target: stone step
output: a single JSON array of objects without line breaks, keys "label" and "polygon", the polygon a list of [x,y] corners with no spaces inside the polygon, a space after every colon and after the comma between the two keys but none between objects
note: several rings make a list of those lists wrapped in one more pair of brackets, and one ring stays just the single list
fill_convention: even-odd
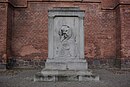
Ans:
[{"label": "stone step", "polygon": [[69,75],[67,76],[72,75],[87,75],[85,74],[89,75],[92,75],[92,71],[88,70],[49,70],[43,69],[40,73],[44,75]]},{"label": "stone step", "polygon": [[87,70],[88,69],[88,65],[87,62],[46,62],[45,64],[45,68],[48,69],[57,70],[55,69],[62,70]]},{"label": "stone step", "polygon": [[70,58],[59,58],[49,59],[48,58],[46,62],[87,62],[86,59],[82,58],[72,58],[68,57]]},{"label": "stone step", "polygon": [[72,70],[68,71],[69,70],[42,70],[42,71],[36,74],[34,80],[35,81],[89,81],[90,80],[99,81],[99,76],[97,76],[91,73],[91,71],[87,70],[88,71],[83,71],[79,70],[81,71],[75,70],[77,71]]}]

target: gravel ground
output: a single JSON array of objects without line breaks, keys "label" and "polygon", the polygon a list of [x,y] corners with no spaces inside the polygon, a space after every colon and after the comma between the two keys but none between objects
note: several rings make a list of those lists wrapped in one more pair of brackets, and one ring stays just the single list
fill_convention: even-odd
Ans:
[{"label": "gravel ground", "polygon": [[41,70],[23,70],[19,69],[21,70],[14,70],[0,71],[0,87],[130,87],[130,70],[120,70],[108,69],[110,70],[102,69],[93,69],[93,72],[100,76],[100,81],[94,81],[78,82],[73,82],[75,81],[67,82],[36,82],[32,81],[32,79],[36,73],[40,71]]}]

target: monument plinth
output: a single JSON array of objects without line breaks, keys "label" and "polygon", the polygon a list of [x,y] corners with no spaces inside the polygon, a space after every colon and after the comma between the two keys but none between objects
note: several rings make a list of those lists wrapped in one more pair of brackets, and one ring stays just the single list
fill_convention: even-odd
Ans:
[{"label": "monument plinth", "polygon": [[49,20],[48,33],[48,58],[45,64],[45,68],[39,73],[36,74],[34,80],[37,81],[68,81],[72,80],[77,81],[96,80],[99,80],[99,77],[94,75],[88,70],[88,66],[87,62],[84,57],[84,30],[83,23],[84,15],[84,11],[79,9],[78,7],[61,7],[59,8],[55,8],[51,10],[49,10],[48,14]]}]

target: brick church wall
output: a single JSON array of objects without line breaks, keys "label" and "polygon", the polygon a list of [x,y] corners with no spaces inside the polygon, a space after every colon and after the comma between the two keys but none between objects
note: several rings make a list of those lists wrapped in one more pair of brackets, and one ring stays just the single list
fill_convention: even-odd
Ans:
[{"label": "brick church wall", "polygon": [[6,54],[6,37],[7,31],[6,33],[7,29],[7,10],[8,4],[6,3],[0,3],[0,68],[5,68],[6,60],[7,56],[6,58],[7,55]]},{"label": "brick church wall", "polygon": [[120,16],[121,18],[120,13],[120,7],[118,7],[115,9],[116,13],[116,53],[115,66],[121,67],[121,21]]},{"label": "brick church wall", "polygon": [[122,58],[121,56],[122,63],[122,67],[127,68],[129,67],[130,69],[130,4],[129,6],[127,5],[124,5],[120,6],[121,21],[121,49],[122,47],[121,52]]},{"label": "brick church wall", "polygon": [[13,20],[12,22],[13,18],[13,7],[9,4],[8,4],[6,0],[2,0],[4,1],[0,1],[3,3],[0,3],[0,68],[5,68],[6,66],[4,65],[7,65],[8,60],[12,59],[11,56],[11,52],[10,54],[11,50],[11,34],[12,26]]},{"label": "brick church wall", "polygon": [[7,35],[6,42],[7,40],[6,44],[6,48],[7,60],[7,68],[8,68],[12,67],[14,62],[13,63],[12,54],[12,48],[11,44],[12,40],[12,34],[13,30],[12,32],[13,26],[13,22],[14,24],[13,20],[14,16],[13,18],[14,13],[14,9],[12,5],[10,4],[8,4],[7,17],[7,33],[6,37]]},{"label": "brick church wall", "polygon": [[[30,61],[37,60],[46,59],[47,57],[48,34],[48,15],[48,9],[52,9],[52,8],[57,6],[58,7],[70,7],[77,6],[81,8],[83,10],[85,10],[84,26],[85,32],[85,56],[88,60],[91,65],[95,65],[96,66],[101,64],[105,66],[105,64],[108,65],[108,62],[113,62],[112,59],[116,57],[116,41],[115,36],[116,32],[115,13],[115,11],[111,10],[107,11],[105,10],[101,10],[101,6],[100,3],[85,3],[73,2],[75,3],[69,2],[64,2],[66,3],[58,2],[28,2],[28,7],[26,8],[16,8],[14,11],[14,25],[12,37],[12,49],[14,56],[18,62],[19,65],[21,63],[27,65],[30,63],[30,64],[34,64],[34,61],[33,63]],[[24,60],[27,61],[24,63],[20,62]]]},{"label": "brick church wall", "polygon": [[[129,49],[129,39],[129,26],[129,15],[130,9],[129,1],[125,0],[84,0],[76,2],[70,0],[63,2],[61,2],[65,0],[50,0],[53,2],[49,2],[46,0],[8,0],[8,3],[0,3],[1,8],[0,9],[1,13],[0,14],[0,19],[1,17],[0,24],[4,27],[0,27],[0,32],[4,32],[1,34],[0,45],[1,49],[0,50],[0,60],[3,61],[4,55],[6,59],[7,58],[9,66],[13,65],[17,67],[35,67],[40,66],[40,67],[44,66],[45,60],[47,59],[48,51],[48,10],[53,8],[54,7],[80,7],[81,10],[85,10],[84,24],[85,42],[85,58],[87,59],[90,68],[110,68],[115,66],[120,67],[130,67],[129,62],[130,64],[129,54],[130,56]],[[5,7],[4,11],[3,9],[3,4]],[[8,30],[7,32],[4,30]],[[2,0],[5,1],[7,0]],[[5,23],[6,25],[3,24]]]}]

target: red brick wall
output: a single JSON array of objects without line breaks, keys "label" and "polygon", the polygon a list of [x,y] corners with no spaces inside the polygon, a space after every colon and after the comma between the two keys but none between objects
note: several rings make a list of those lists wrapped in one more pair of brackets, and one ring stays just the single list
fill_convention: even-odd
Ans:
[{"label": "red brick wall", "polygon": [[11,52],[11,32],[13,31],[11,31],[13,27],[13,8],[11,4],[7,3],[8,1],[6,0],[4,0],[0,2],[0,69],[2,68],[6,68],[6,65],[8,65],[10,59],[12,59]]},{"label": "red brick wall", "polygon": [[47,49],[48,43],[47,36],[47,29],[48,25],[47,20],[48,22],[47,9],[47,5],[43,4],[39,4],[31,3],[33,4],[28,4],[28,8],[19,8],[15,9],[14,18],[14,24],[12,40],[12,50],[14,55],[21,56],[27,58],[47,58]]},{"label": "red brick wall", "polygon": [[[0,3],[0,34],[0,49],[0,61],[2,64],[7,55],[8,59],[8,60],[13,59],[17,60],[15,61],[16,65],[23,66],[35,65],[38,66],[44,66],[44,61],[47,57],[48,47],[48,10],[53,8],[54,7],[72,7],[77,6],[81,8],[79,9],[85,10],[84,26],[85,34],[85,58],[87,58],[89,64],[93,67],[97,66],[101,67],[108,66],[110,67],[117,62],[121,62],[119,61],[122,60],[122,67],[130,67],[130,46],[129,44],[130,40],[129,36],[130,21],[129,17],[130,9],[129,1],[125,0],[92,0],[93,1],[87,0],[83,0],[83,2],[75,2],[71,1],[67,2],[61,2],[58,0],[54,2],[47,2],[47,0],[25,0],[17,1],[19,0],[15,0],[11,1],[12,5],[7,3]],[[9,1],[3,0],[0,2],[7,2]],[[120,5],[119,6],[119,1],[120,1]]]},{"label": "red brick wall", "polygon": [[116,43],[117,47],[116,50],[117,54],[116,56],[119,60],[121,57],[121,21],[120,16],[121,18],[120,11],[120,7],[118,7],[115,9],[116,13]]},{"label": "red brick wall", "polygon": [[121,5],[123,6],[120,6],[121,21],[121,48],[122,62],[124,66],[124,62],[126,66],[124,67],[130,67],[130,6],[126,5]]},{"label": "red brick wall", "polygon": [[6,64],[6,42],[7,28],[7,10],[8,4],[6,3],[0,3],[0,64]]},{"label": "red brick wall", "polygon": [[12,59],[12,48],[11,43],[12,39],[11,41],[12,37],[12,33],[13,23],[13,15],[14,11],[13,13],[13,8],[11,4],[8,4],[7,15],[7,35],[6,42],[7,40],[6,45],[6,49],[7,53],[6,51],[7,57],[7,66],[12,67],[12,63],[11,65]]},{"label": "red brick wall", "polygon": [[28,7],[26,8],[16,8],[14,11],[14,25],[12,37],[12,51],[15,58],[20,59],[29,60],[30,62],[30,58],[33,59],[46,59],[47,57],[48,37],[48,13],[48,9],[52,9],[54,7],[63,7],[63,6],[67,7],[78,6],[83,10],[85,10],[84,28],[85,30],[85,57],[89,59],[102,59],[103,61],[106,59],[111,59],[116,57],[116,20],[115,22],[116,16],[115,18],[116,12],[113,10],[101,10],[101,6],[100,3],[91,3],[65,2],[66,3],[58,2],[28,2]]}]

